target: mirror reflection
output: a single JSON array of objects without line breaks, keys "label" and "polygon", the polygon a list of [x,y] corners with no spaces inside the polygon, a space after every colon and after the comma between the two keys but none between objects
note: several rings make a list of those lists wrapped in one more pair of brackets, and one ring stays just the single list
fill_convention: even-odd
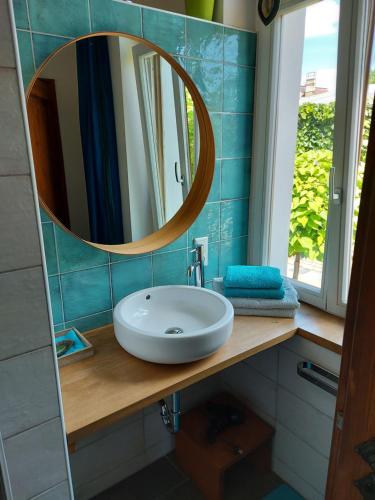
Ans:
[{"label": "mirror reflection", "polygon": [[138,41],[122,36],[106,36],[102,35],[80,40],[64,48],[48,61],[30,91],[27,105],[34,160],[39,196],[49,210],[64,226],[83,239],[96,243],[109,244],[121,244],[138,240],[161,228],[179,210],[191,188],[199,156],[198,133],[193,101],[183,81],[168,62],[155,50]]}]

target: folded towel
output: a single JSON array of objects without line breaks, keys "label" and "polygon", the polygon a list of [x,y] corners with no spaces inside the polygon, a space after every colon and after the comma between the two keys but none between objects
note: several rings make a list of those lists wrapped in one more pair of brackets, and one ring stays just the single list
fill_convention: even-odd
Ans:
[{"label": "folded towel", "polygon": [[284,309],[286,310],[278,309],[260,309],[242,308],[238,308],[234,307],[234,314],[242,316],[254,316],[273,317],[290,318],[294,318],[296,313],[297,309]]},{"label": "folded towel", "polygon": [[250,298],[269,299],[280,300],[284,298],[285,292],[283,285],[277,289],[264,289],[256,288],[252,289],[242,288],[228,288],[224,285],[224,294],[228,299],[228,297],[235,298]]},{"label": "folded towel", "polygon": [[261,289],[279,289],[282,284],[282,278],[280,274],[280,270],[278,268],[267,266],[249,266],[238,265],[227,267],[226,275],[224,279],[225,288],[238,288]]},{"label": "folded towel", "polygon": [[[296,290],[287,278],[283,278],[283,286],[285,290],[285,295],[282,300],[241,298],[227,298],[232,304],[235,309],[251,309],[260,310],[267,309],[279,311],[282,310],[290,310],[297,309],[301,306],[298,301],[298,296]],[[224,287],[223,278],[214,278],[213,283],[213,290],[224,295]]]}]

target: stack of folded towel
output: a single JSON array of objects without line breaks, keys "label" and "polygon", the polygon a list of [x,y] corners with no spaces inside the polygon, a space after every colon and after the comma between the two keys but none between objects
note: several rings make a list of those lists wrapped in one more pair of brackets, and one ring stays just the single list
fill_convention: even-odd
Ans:
[{"label": "stack of folded towel", "polygon": [[288,279],[281,276],[279,269],[267,266],[228,266],[225,278],[215,278],[213,281],[213,290],[226,296],[231,302],[237,315],[247,315],[287,317],[294,317],[296,311],[299,307],[298,296],[296,291]]}]

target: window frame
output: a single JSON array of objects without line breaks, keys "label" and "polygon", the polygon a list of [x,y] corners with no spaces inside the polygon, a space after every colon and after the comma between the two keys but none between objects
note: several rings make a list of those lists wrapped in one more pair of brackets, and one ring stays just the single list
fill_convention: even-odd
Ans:
[{"label": "window frame", "polygon": [[[369,6],[369,0],[359,0],[355,2],[348,0],[340,0],[340,9],[338,55],[336,101],[333,161],[336,170],[335,175],[336,187],[342,189],[343,195],[341,204],[330,204],[326,238],[326,246],[321,290],[295,281],[301,300],[339,316],[345,316],[346,304],[343,300],[344,270],[345,247],[347,230],[346,223],[351,204],[346,194],[350,185],[350,167],[358,154],[358,143],[365,61],[365,46],[367,33],[366,18]],[[255,121],[249,221],[249,242],[248,259],[249,263],[259,265],[273,263],[270,257],[270,247],[272,243],[272,225],[276,222],[271,220],[277,146],[277,121],[280,97],[278,87],[281,69],[280,52],[282,45],[283,15],[304,8],[320,0],[283,0],[279,14],[270,27],[266,28],[258,21],[259,48],[256,87],[255,110]]]}]

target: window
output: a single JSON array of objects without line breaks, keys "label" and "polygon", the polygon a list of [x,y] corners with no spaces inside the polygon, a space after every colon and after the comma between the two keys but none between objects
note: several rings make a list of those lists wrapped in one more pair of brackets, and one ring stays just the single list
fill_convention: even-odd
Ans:
[{"label": "window", "polygon": [[295,0],[288,2],[271,31],[259,33],[264,47],[268,36],[269,48],[268,60],[272,61],[268,72],[261,66],[258,75],[258,89],[269,89],[265,100],[258,90],[257,122],[255,132],[252,190],[251,224],[258,229],[250,243],[250,258],[252,263],[266,263],[280,267],[283,273],[293,280],[302,300],[342,316],[345,311],[367,142],[368,130],[375,84],[375,71],[374,56],[370,65],[373,23],[372,1],[322,0],[318,2]]},{"label": "window", "polygon": [[303,45],[302,69],[301,73],[293,182],[288,249],[287,277],[321,290],[322,283],[329,201],[329,177],[333,167],[333,143],[336,91],[339,6],[339,0],[324,0],[305,9],[305,28]]},{"label": "window", "polygon": [[362,98],[362,106],[360,118],[361,122],[360,132],[358,146],[358,160],[355,166],[350,173],[348,181],[348,212],[346,218],[346,232],[344,252],[343,275],[342,300],[347,301],[353,254],[357,225],[362,187],[366,158],[369,133],[373,109],[375,90],[375,58],[374,41],[369,40],[370,51],[368,61],[369,66],[365,81],[365,86]]}]

